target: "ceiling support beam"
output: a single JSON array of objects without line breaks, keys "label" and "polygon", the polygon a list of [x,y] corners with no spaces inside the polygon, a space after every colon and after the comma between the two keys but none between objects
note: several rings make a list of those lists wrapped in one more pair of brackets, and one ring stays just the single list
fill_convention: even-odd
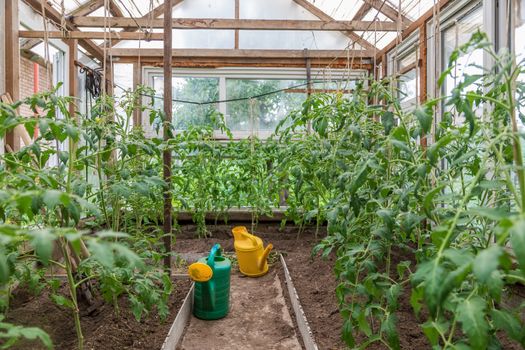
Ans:
[{"label": "ceiling support beam", "polygon": [[383,56],[391,50],[415,31],[423,24],[424,24],[433,17],[435,11],[435,7],[441,10],[449,3],[454,0],[438,0],[440,1],[421,16],[415,21],[410,24],[410,26],[404,29],[401,34],[401,40],[398,38],[395,39],[389,44],[379,52],[377,53],[376,57],[377,63],[381,62]]},{"label": "ceiling support beam", "polygon": [[[172,29],[204,29],[241,30],[284,30],[325,31],[365,31],[371,28],[380,31],[397,31],[397,25],[395,22],[367,21],[344,21],[300,20],[269,20],[247,19],[221,19],[217,18],[211,19],[181,18],[172,21]],[[142,18],[138,19],[126,18],[82,17],[72,17],[71,22],[78,27],[97,27],[101,28],[106,26],[124,28],[136,28],[137,24],[142,27],[163,28],[163,19],[156,19],[150,20]]]},{"label": "ceiling support beam", "polygon": [[92,0],[83,4],[76,9],[69,13],[68,16],[84,16],[88,15],[92,13],[104,5],[104,0]]},{"label": "ceiling support beam", "polygon": [[[96,45],[93,41],[83,39],[79,40],[79,44],[92,55],[98,59],[102,61],[103,59],[103,50]],[[62,18],[61,14],[57,11],[50,5],[47,3],[45,3],[45,11],[46,17],[56,24],[57,26],[61,27]],[[40,14],[42,13],[42,4],[41,0],[24,0],[34,11]],[[66,29],[70,31],[78,30],[78,28],[66,19]]]},{"label": "ceiling support beam", "polygon": [[[283,59],[300,58],[304,60],[305,56],[304,50],[275,50],[219,49],[172,49],[172,58],[197,57],[205,57],[209,58],[213,57],[230,58],[279,58]],[[348,55],[358,58],[369,58],[373,57],[373,51],[365,50],[308,50],[308,56],[311,58],[330,58],[343,57],[346,59]],[[137,57],[137,48],[114,48],[109,51],[113,57]],[[145,48],[140,51],[141,58],[154,57],[164,57],[163,49],[153,49]]]},{"label": "ceiling support beam", "polygon": [[[364,0],[365,3],[371,6],[376,9],[382,13],[387,17],[396,23],[399,19],[399,11],[395,9],[384,0]],[[401,20],[403,24],[403,28],[413,23],[405,16],[401,13]]]},{"label": "ceiling support beam", "polygon": [[[142,19],[148,20],[153,19],[155,19],[163,15],[164,11],[164,3],[161,4],[143,16]],[[139,28],[135,27],[136,28],[125,28],[121,31],[122,33],[129,32],[134,32],[138,31]],[[112,40],[108,43],[106,43],[108,47],[112,47],[116,45],[121,40]],[[181,3],[182,3],[183,0],[172,0],[171,5],[172,8]],[[104,42],[101,46],[102,47],[104,46]]]},{"label": "ceiling support beam", "polygon": [[[321,20],[326,21],[334,21],[334,18],[333,18],[327,14],[311,3],[306,0],[294,0],[297,4],[304,8],[312,14]],[[365,49],[370,50],[374,50],[375,46],[371,44],[367,41],[355,33],[351,31],[344,31],[343,34],[355,42],[360,45]],[[357,18],[358,21],[361,18]],[[356,20],[356,18],[353,19]]]}]

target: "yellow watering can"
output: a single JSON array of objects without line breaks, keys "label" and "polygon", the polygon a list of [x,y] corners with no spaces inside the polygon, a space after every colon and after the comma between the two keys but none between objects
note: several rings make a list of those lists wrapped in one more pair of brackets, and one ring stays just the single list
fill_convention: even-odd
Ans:
[{"label": "yellow watering can", "polygon": [[240,272],[245,275],[251,277],[256,277],[264,275],[268,272],[268,266],[267,259],[269,254],[273,247],[272,243],[267,245],[266,249],[264,249],[262,239],[249,233],[245,226],[237,226],[232,229],[232,231],[234,238],[234,246],[238,261]]}]

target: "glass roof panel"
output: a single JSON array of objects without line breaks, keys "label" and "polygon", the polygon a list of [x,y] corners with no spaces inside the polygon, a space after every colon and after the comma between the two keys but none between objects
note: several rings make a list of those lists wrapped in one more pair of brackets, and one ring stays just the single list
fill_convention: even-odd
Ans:
[{"label": "glass roof panel", "polygon": [[239,47],[242,49],[281,49],[300,50],[306,48],[313,50],[334,50],[345,49],[350,39],[342,34],[338,32],[306,31],[265,31],[240,31],[239,38]]},{"label": "glass roof panel", "polygon": [[[90,0],[64,0],[64,7],[65,13],[69,13],[72,11],[76,9]],[[52,1],[48,1],[60,14],[62,11],[62,0],[50,0]]]},{"label": "glass roof panel", "polygon": [[338,0],[307,0],[310,2],[321,10],[325,13],[337,20],[351,20],[363,4],[363,0],[348,0],[344,1]]},{"label": "glass roof panel", "polygon": [[[235,0],[185,0],[173,8],[173,18],[235,18]],[[241,0],[241,5],[244,2]],[[242,5],[239,7],[242,8]]]},{"label": "glass roof panel", "polygon": [[281,19],[304,20],[315,20],[318,18],[302,7],[291,0],[287,1],[279,0],[267,0],[263,1],[257,0],[240,0],[239,9],[240,18],[249,19]]}]

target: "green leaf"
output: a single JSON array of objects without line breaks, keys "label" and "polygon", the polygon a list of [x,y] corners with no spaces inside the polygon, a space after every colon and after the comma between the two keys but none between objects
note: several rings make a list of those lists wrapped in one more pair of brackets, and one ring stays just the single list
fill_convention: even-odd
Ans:
[{"label": "green leaf", "polygon": [[384,128],[386,136],[387,136],[395,125],[394,118],[394,114],[388,110],[381,115],[381,122]]},{"label": "green leaf", "polygon": [[400,349],[399,338],[396,325],[397,321],[397,317],[393,314],[388,314],[385,320],[381,324],[381,331],[385,333],[387,338],[388,343],[392,349],[396,350]]},{"label": "green leaf", "polygon": [[473,272],[476,277],[480,282],[484,283],[488,281],[492,273],[498,268],[500,256],[503,254],[503,250],[500,246],[494,245],[482,251],[474,258],[473,268]]},{"label": "green leaf", "polygon": [[342,333],[342,339],[346,344],[348,346],[352,348],[355,346],[355,340],[352,334],[352,324],[350,319],[346,319],[344,323]]},{"label": "green leaf", "polygon": [[503,310],[491,309],[491,315],[495,328],[499,330],[505,331],[509,337],[519,342],[523,346],[525,346],[525,333],[523,332],[524,326],[518,317],[512,314],[507,311]]},{"label": "green leaf", "polygon": [[433,117],[432,116],[433,112],[431,107],[429,106],[421,106],[417,108],[416,108],[414,112],[414,113],[417,118],[422,129],[425,134],[427,134],[431,131]]},{"label": "green leaf", "polygon": [[67,203],[68,198],[67,194],[57,190],[48,190],[44,192],[43,196],[43,200],[45,204],[48,208],[50,210],[54,210],[55,207],[60,204]]},{"label": "green leaf", "polygon": [[104,242],[99,242],[93,239],[88,241],[89,250],[92,254],[92,257],[106,267],[110,268],[114,266],[114,256],[113,251],[111,247],[108,243]]},{"label": "green leaf", "polygon": [[476,349],[482,349],[486,348],[488,341],[488,333],[489,327],[485,317],[485,301],[479,297],[475,296],[459,303],[456,312],[457,318],[461,324],[463,332],[468,336],[470,345]]},{"label": "green leaf", "polygon": [[61,295],[57,294],[53,294],[52,293],[51,298],[57,305],[67,307],[73,309],[75,308],[74,303],[69,299]]},{"label": "green leaf", "polygon": [[31,241],[31,245],[35,248],[36,254],[41,261],[45,264],[49,263],[53,250],[53,245],[56,238],[50,231],[46,229],[36,230],[29,233],[32,238]]},{"label": "green leaf", "polygon": [[521,218],[518,220],[513,222],[513,224],[510,230],[510,241],[515,255],[519,263],[521,269],[525,274],[525,219]]}]

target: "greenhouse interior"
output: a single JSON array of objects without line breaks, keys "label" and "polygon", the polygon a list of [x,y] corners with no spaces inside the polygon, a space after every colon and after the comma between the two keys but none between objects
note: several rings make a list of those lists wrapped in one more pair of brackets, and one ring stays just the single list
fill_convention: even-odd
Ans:
[{"label": "greenhouse interior", "polygon": [[115,350],[242,350],[431,349],[468,350],[525,349],[525,0],[0,0],[0,349]]}]

